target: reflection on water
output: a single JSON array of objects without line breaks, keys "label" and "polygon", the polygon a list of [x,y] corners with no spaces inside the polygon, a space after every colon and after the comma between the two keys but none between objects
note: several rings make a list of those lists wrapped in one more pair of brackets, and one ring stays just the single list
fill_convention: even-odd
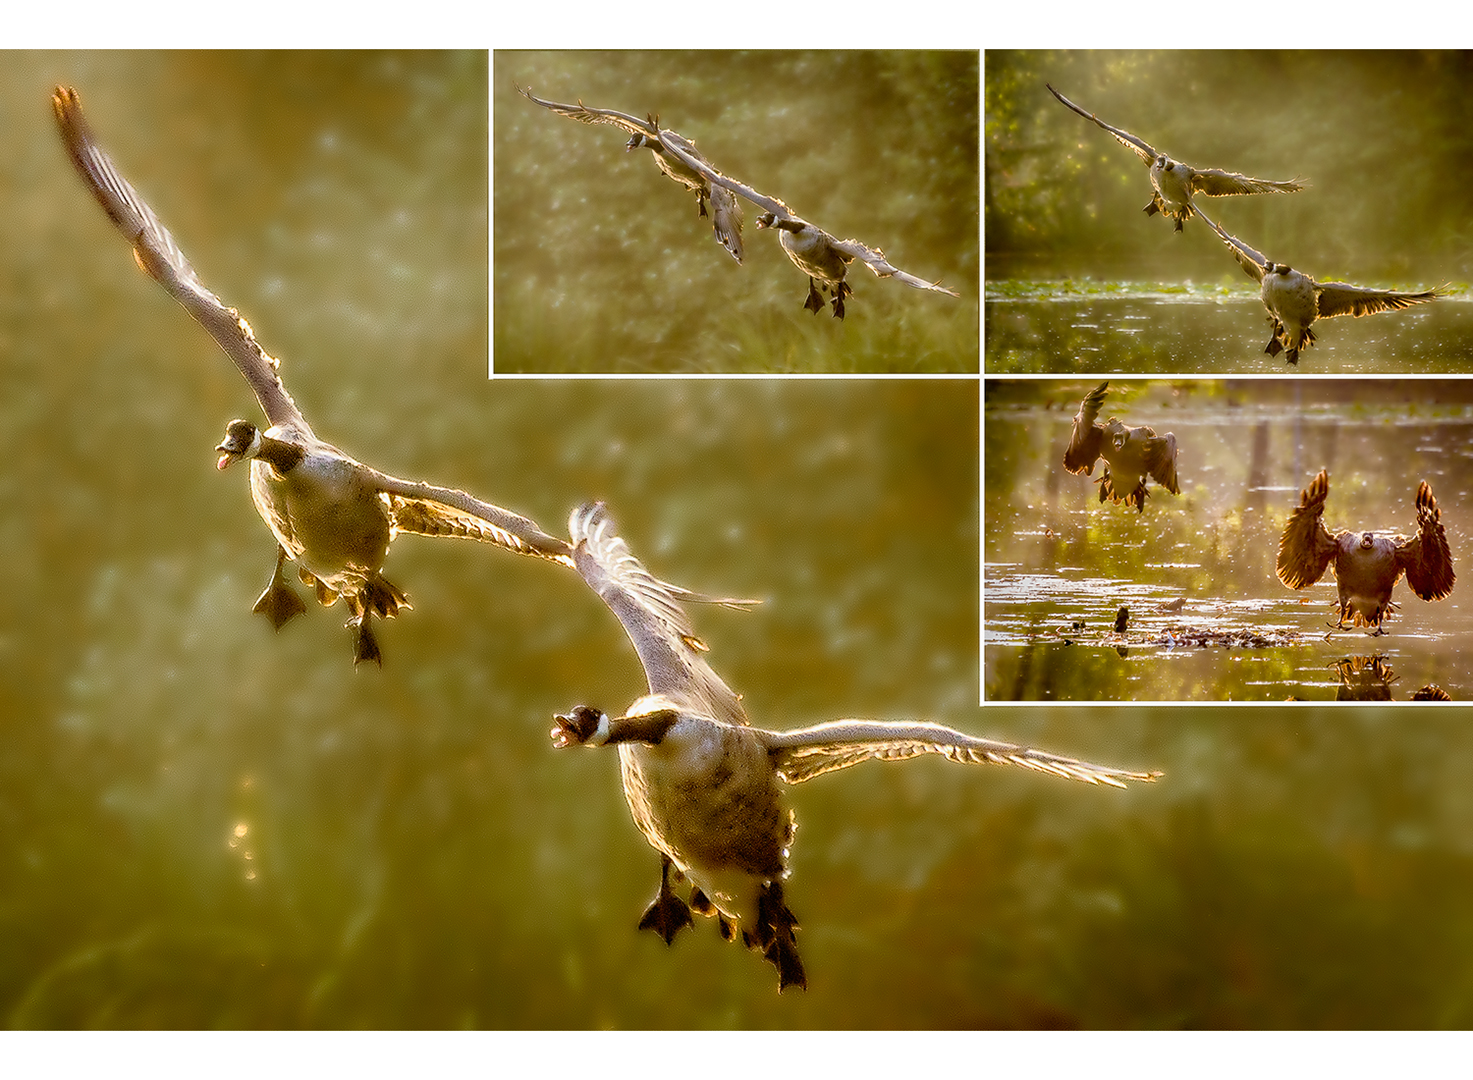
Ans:
[{"label": "reflection on water", "polygon": [[[494,338],[496,370],[523,372],[977,372],[979,308],[978,207],[978,54],[974,51],[496,52],[494,59]],[[545,99],[658,117],[662,124],[695,141],[715,167],[792,207],[793,211],[841,238],[858,237],[908,273],[952,287],[960,298],[915,290],[853,265],[848,276],[855,293],[843,321],[804,310],[807,280],[783,255],[774,232],[755,228],[756,209],[744,203],[746,256],[740,266],[717,244],[691,193],[661,175],[648,152],[625,153],[627,133],[615,127],[577,123],[534,104],[516,93],[517,84]]]},{"label": "reflection on water", "polygon": [[[1295,372],[1280,355],[1272,358],[1264,352],[1271,326],[1257,290],[1183,284],[1117,282],[1086,289],[1073,282],[1011,282],[988,293],[985,305],[985,367],[989,374],[1086,372],[1093,373],[1277,374]],[[1315,323],[1316,345],[1301,353],[1297,370],[1306,374],[1357,373],[1449,373],[1473,371],[1473,317],[1465,292],[1415,308],[1360,318],[1342,317]]]},{"label": "reflection on water", "polygon": [[[1426,478],[1438,496],[1457,568],[1465,557],[1462,540],[1472,516],[1468,463],[1473,457],[1473,388],[1461,382],[1113,382],[1101,414],[1177,436],[1180,497],[1153,485],[1143,514],[1098,501],[1092,477],[1065,473],[1061,461],[1075,411],[1092,382],[987,382],[985,531],[985,688],[988,699],[1193,700],[1330,699],[1341,682],[1336,665],[1347,656],[1381,653],[1408,690],[1436,683],[1457,699],[1473,690],[1461,643],[1471,627],[1458,591],[1437,604],[1420,601],[1403,582],[1392,595],[1400,610],[1383,637],[1333,626],[1336,590],[1332,573],[1302,593],[1286,589],[1275,577],[1278,537],[1304,483],[1322,466],[1332,477],[1324,524],[1330,529],[1414,531],[1416,484]],[[1120,606],[1131,609],[1126,634],[1113,630]]]}]

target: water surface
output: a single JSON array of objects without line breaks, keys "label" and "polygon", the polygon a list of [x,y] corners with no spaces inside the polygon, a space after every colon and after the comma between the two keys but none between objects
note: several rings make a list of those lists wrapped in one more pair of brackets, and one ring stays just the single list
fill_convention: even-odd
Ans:
[{"label": "water surface", "polygon": [[[1457,570],[1464,570],[1473,456],[1473,387],[1462,381],[1237,382],[1233,381],[1112,382],[1099,421],[1112,416],[1177,437],[1180,496],[1151,483],[1144,513],[1096,499],[1103,461],[1089,475],[1070,475],[1061,466],[1076,409],[1092,382],[989,380],[986,385],[985,680],[988,699],[1183,700],[1332,700],[1376,658],[1397,677],[1388,696],[1400,700],[1427,683],[1439,685],[1456,699],[1473,692],[1464,643],[1472,627],[1460,590],[1436,604],[1418,600],[1402,582],[1392,596],[1400,609],[1379,637],[1360,629],[1332,630],[1336,591],[1332,572],[1306,591],[1288,590],[1273,572],[1278,539],[1303,487],[1322,466],[1329,471],[1331,488],[1323,521],[1331,531],[1371,529],[1413,533],[1416,485],[1425,478],[1438,498]],[[1113,633],[1120,607],[1130,611],[1125,634]]]}]

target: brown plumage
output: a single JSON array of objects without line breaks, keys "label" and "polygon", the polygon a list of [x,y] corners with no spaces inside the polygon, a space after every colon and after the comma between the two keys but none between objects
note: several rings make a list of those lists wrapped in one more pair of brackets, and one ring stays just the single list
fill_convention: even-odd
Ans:
[{"label": "brown plumage", "polygon": [[1285,585],[1296,590],[1316,583],[1333,562],[1338,587],[1339,613],[1336,626],[1365,625],[1382,634],[1382,620],[1395,609],[1391,599],[1393,588],[1404,572],[1410,589],[1423,600],[1436,601],[1448,596],[1456,580],[1438,505],[1427,482],[1420,482],[1415,501],[1419,532],[1410,539],[1368,531],[1331,534],[1321,520],[1329,488],[1327,471],[1321,470],[1302,493],[1300,505],[1293,510],[1280,540],[1276,574]]},{"label": "brown plumage", "polygon": [[[741,700],[706,663],[705,652],[680,602],[697,597],[654,578],[634,556],[600,503],[577,508],[568,522],[577,570],[620,620],[641,662],[650,690],[617,718],[584,704],[556,717],[550,733],[555,747],[618,745],[625,797],[636,825],[661,856],[661,888],[639,924],[671,943],[679,929],[691,924],[690,910],[716,917],[723,937],[741,939],[777,967],[780,988],[807,985],[795,935],[798,925],[783,895],[795,825],[783,788],[868,760],[901,760],[933,753],[961,763],[1007,764],[1093,784],[1123,787],[1128,780],[1151,781],[1161,774],[1115,769],[965,733],[933,723],[843,719],[783,732],[751,726]],[[683,883],[691,887],[689,905],[672,891]],[[717,601],[734,607],[750,601]]]},{"label": "brown plumage", "polygon": [[1150,426],[1129,427],[1113,416],[1103,426],[1096,421],[1110,385],[1105,381],[1084,398],[1074,419],[1072,435],[1063,459],[1064,469],[1075,474],[1090,474],[1097,460],[1103,458],[1106,463],[1101,476],[1095,482],[1100,485],[1099,501],[1124,502],[1142,512],[1147,494],[1146,479],[1148,475],[1172,494],[1180,494],[1175,462],[1178,452],[1174,433],[1158,436]]}]

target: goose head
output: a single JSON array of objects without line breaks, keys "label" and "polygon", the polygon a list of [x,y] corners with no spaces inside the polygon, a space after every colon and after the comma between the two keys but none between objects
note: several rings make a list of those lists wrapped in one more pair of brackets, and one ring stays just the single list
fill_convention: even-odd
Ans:
[{"label": "goose head", "polygon": [[756,219],[756,228],[774,228],[796,233],[806,227],[804,222],[784,217],[779,217],[771,211],[766,211]]},{"label": "goose head", "polygon": [[653,147],[654,141],[643,133],[637,133],[630,138],[626,144],[626,152],[630,152],[648,146]]},{"label": "goose head", "polygon": [[1292,268],[1287,264],[1275,263],[1271,263],[1267,265],[1266,272],[1275,273],[1281,276],[1287,276],[1292,272]]},{"label": "goose head", "polygon": [[1158,155],[1155,161],[1155,167],[1160,170],[1169,172],[1175,169],[1176,163],[1164,154]]},{"label": "goose head", "polygon": [[217,469],[224,470],[239,461],[251,459],[259,455],[262,444],[261,434],[255,424],[243,419],[235,419],[228,424],[225,437],[215,449],[221,455],[217,462]]}]

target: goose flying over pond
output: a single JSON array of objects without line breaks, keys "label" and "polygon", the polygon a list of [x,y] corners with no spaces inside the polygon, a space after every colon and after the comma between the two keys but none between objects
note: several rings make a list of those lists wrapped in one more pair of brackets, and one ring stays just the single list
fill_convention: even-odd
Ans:
[{"label": "goose flying over pond", "polygon": [[1155,149],[1137,136],[1108,124],[1062,95],[1050,85],[1045,85],[1062,104],[1110,133],[1122,144],[1136,153],[1149,168],[1153,191],[1152,199],[1143,209],[1148,216],[1159,212],[1175,221],[1175,231],[1182,231],[1183,223],[1198,211],[1193,202],[1193,195],[1224,196],[1269,193],[1291,193],[1301,190],[1304,184],[1298,179],[1287,181],[1266,181],[1219,169],[1196,169]]},{"label": "goose flying over pond", "polygon": [[[679,604],[682,597],[651,576],[618,535],[602,504],[578,507],[569,521],[576,568],[622,623],[646,672],[649,690],[617,718],[585,705],[557,717],[551,735],[555,746],[618,744],[624,790],[635,824],[662,857],[660,892],[639,923],[669,941],[691,921],[690,909],[716,917],[723,936],[732,941],[739,926],[745,943],[776,965],[781,988],[807,985],[794,934],[797,924],[782,891],[794,825],[780,782],[792,784],[869,759],[896,760],[934,752],[960,762],[1012,764],[1072,779],[1123,787],[1126,780],[1151,780],[1161,775],[1102,767],[1011,744],[973,737],[936,724],[841,720],[786,732],[751,727],[740,699],[705,662],[705,648]],[[684,880],[692,887],[690,905],[671,891]]]},{"label": "goose flying over pond", "polygon": [[[743,259],[741,207],[734,195],[724,188],[713,188],[701,174],[680,157],[670,152],[669,146],[678,145],[685,158],[705,161],[691,141],[670,130],[660,128],[657,117],[650,116],[644,122],[633,116],[612,110],[590,108],[581,103],[569,105],[543,100],[533,95],[530,89],[517,86],[518,92],[531,101],[562,115],[586,124],[602,123],[621,128],[631,135],[626,145],[626,152],[642,148],[650,149],[657,165],[664,174],[687,189],[697,194],[699,215],[711,218],[716,239],[740,265]],[[712,211],[707,213],[707,201]]]},{"label": "goose flying over pond", "polygon": [[1129,427],[1113,416],[1102,426],[1097,418],[1108,391],[1108,382],[1103,382],[1086,396],[1073,420],[1073,431],[1063,461],[1066,470],[1075,474],[1090,474],[1097,459],[1104,458],[1103,475],[1094,482],[1100,485],[1099,500],[1136,506],[1142,514],[1148,492],[1146,480],[1149,476],[1173,494],[1180,494],[1175,462],[1178,452],[1174,433],[1158,436],[1150,426]]},{"label": "goose flying over pond", "polygon": [[1288,587],[1299,590],[1317,582],[1333,563],[1338,588],[1339,614],[1335,627],[1365,624],[1381,635],[1383,619],[1394,609],[1391,599],[1393,588],[1404,572],[1411,590],[1423,600],[1436,601],[1448,596],[1455,582],[1451,555],[1440,518],[1440,510],[1429,485],[1423,480],[1416,491],[1417,535],[1411,538],[1371,531],[1330,533],[1321,520],[1329,488],[1328,473],[1321,469],[1301,495],[1301,504],[1293,510],[1280,541],[1277,559],[1277,576]]},{"label": "goose flying over pond", "polygon": [[232,360],[255,393],[269,425],[264,432],[248,420],[232,420],[219,447],[218,469],[249,459],[252,501],[278,541],[277,561],[269,584],[255,605],[278,629],[306,607],[282,576],[286,559],[298,561],[303,582],[314,587],[319,601],[328,606],[341,594],[353,615],[347,625],[354,630],[354,662],[382,660],[371,626],[372,616],[390,617],[409,605],[403,593],[380,573],[390,541],[400,532],[475,538],[521,553],[572,565],[570,544],[546,534],[531,520],[457,490],[395,478],[366,466],[317,438],[282,384],[275,361],[257,343],[247,322],[204,287],[169,232],[96,142],[73,89],[58,86],[52,99],[62,138],[76,168],[111,219],[133,245],[136,262],[198,321]]},{"label": "goose flying over pond", "polygon": [[853,239],[840,240],[817,226],[799,217],[781,200],[761,193],[738,180],[725,176],[701,159],[687,155],[683,147],[669,143],[670,151],[703,177],[714,189],[719,187],[741,196],[764,210],[756,220],[757,228],[777,229],[780,243],[791,262],[809,277],[809,289],[804,308],[817,314],[825,305],[819,289],[832,295],[833,316],[842,320],[845,314],[844,298],[854,292],[846,279],[848,266],[856,259],[865,264],[877,277],[894,279],[914,288],[933,291],[956,297],[955,291],[900,270],[888,262],[883,252]]},{"label": "goose flying over pond", "polygon": [[1311,326],[1316,320],[1344,315],[1359,317],[1429,302],[1443,295],[1439,288],[1413,293],[1366,288],[1336,281],[1320,282],[1286,264],[1269,261],[1260,253],[1226,232],[1198,209],[1199,214],[1218,236],[1250,278],[1260,283],[1262,301],[1270,314],[1273,329],[1271,338],[1264,352],[1273,357],[1285,349],[1288,363],[1297,364],[1300,351],[1315,343],[1316,338]]}]

